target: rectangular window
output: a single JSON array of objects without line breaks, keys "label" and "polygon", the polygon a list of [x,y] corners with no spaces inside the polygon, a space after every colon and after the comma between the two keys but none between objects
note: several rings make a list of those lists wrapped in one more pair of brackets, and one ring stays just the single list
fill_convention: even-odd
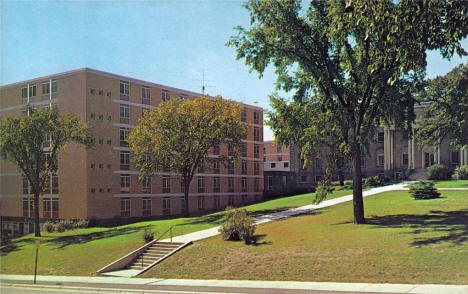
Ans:
[{"label": "rectangular window", "polygon": [[165,102],[170,100],[170,92],[166,90],[162,90],[162,101]]},{"label": "rectangular window", "polygon": [[151,191],[151,176],[147,176],[142,179],[142,192],[145,193],[150,193]]},{"label": "rectangular window", "polygon": [[25,87],[21,89],[21,97],[23,98],[27,98],[28,96],[27,87]]},{"label": "rectangular window", "polygon": [[163,193],[169,193],[170,191],[170,177],[168,176],[164,176],[162,177]]},{"label": "rectangular window", "polygon": [[120,191],[126,193],[128,193],[130,190],[130,175],[126,174],[121,174],[120,177]]},{"label": "rectangular window", "polygon": [[377,142],[380,143],[384,143],[384,132],[378,132],[378,137]]},{"label": "rectangular window", "polygon": [[129,112],[130,114],[129,106],[120,104],[120,122],[123,123],[128,123],[129,121]]},{"label": "rectangular window", "polygon": [[458,164],[460,163],[460,155],[459,151],[452,151],[451,154],[451,163]]},{"label": "rectangular window", "polygon": [[23,216],[26,217],[33,217],[34,213],[34,202],[32,198],[30,199],[26,198],[23,198]]},{"label": "rectangular window", "polygon": [[170,197],[164,197],[163,200],[163,214],[167,215],[170,214],[171,208],[171,201]]},{"label": "rectangular window", "polygon": [[150,100],[150,88],[148,87],[143,87],[141,88],[142,92],[142,103],[145,104],[149,104]]},{"label": "rectangular window", "polygon": [[35,97],[36,95],[36,85],[31,85],[33,86],[29,86],[29,97]]},{"label": "rectangular window", "polygon": [[275,168],[276,168],[276,163],[271,163],[270,166],[272,169]]},{"label": "rectangular window", "polygon": [[51,87],[52,93],[57,93],[58,89],[58,86],[57,81],[52,81],[52,83]]},{"label": "rectangular window", "polygon": [[254,192],[259,192],[260,182],[258,178],[255,178],[254,181]]},{"label": "rectangular window", "polygon": [[288,168],[289,166],[289,162],[284,162],[283,164],[284,168]]},{"label": "rectangular window", "polygon": [[233,156],[235,152],[234,150],[234,146],[232,144],[228,144],[228,156]]},{"label": "rectangular window", "polygon": [[219,145],[215,145],[213,148],[213,154],[215,155],[219,155],[220,153],[220,147]]},{"label": "rectangular window", "polygon": [[254,141],[260,141],[260,131],[259,127],[254,127]]},{"label": "rectangular window", "polygon": [[228,165],[228,174],[234,174],[234,164],[233,162],[229,162]]},{"label": "rectangular window", "polygon": [[52,201],[52,215],[51,217],[55,219],[59,218],[59,199],[55,198],[53,198]]},{"label": "rectangular window", "polygon": [[183,214],[185,213],[186,205],[184,197],[182,197],[180,198],[181,202],[180,200],[181,213]]},{"label": "rectangular window", "polygon": [[384,155],[378,155],[377,167],[378,166],[384,166],[384,164],[385,160]]},{"label": "rectangular window", "polygon": [[120,201],[120,213],[121,217],[129,217],[130,215],[130,199],[128,198],[121,198]]},{"label": "rectangular window", "polygon": [[241,168],[242,174],[247,174],[247,162],[246,160],[242,160],[241,163]]},{"label": "rectangular window", "polygon": [[29,182],[26,176],[24,175],[23,174],[22,180],[23,194],[31,194],[31,192]]},{"label": "rectangular window", "polygon": [[247,203],[248,195],[243,194],[241,197],[242,197],[242,203],[245,204]]},{"label": "rectangular window", "polygon": [[281,152],[282,150],[282,145],[278,145],[276,146],[277,152]]},{"label": "rectangular window", "polygon": [[277,159],[277,161],[281,162],[282,160],[282,156],[278,156]]},{"label": "rectangular window", "polygon": [[247,157],[247,143],[241,143],[241,156],[243,157]]},{"label": "rectangular window", "polygon": [[50,93],[50,83],[48,82],[46,83],[42,83],[42,95],[45,95]]},{"label": "rectangular window", "polygon": [[217,193],[220,192],[220,177],[214,177],[213,180],[213,192]]},{"label": "rectangular window", "polygon": [[273,189],[273,177],[271,176],[267,176],[267,189],[265,190],[270,191],[274,190]]},{"label": "rectangular window", "polygon": [[254,119],[253,117],[254,121],[254,124],[259,124],[259,113],[258,111],[254,111],[253,115]]},{"label": "rectangular window", "polygon": [[228,205],[230,206],[234,206],[235,204],[234,197],[233,195],[229,195],[228,198]]},{"label": "rectangular window", "polygon": [[200,210],[204,210],[205,208],[205,197],[203,196],[199,196],[198,199],[198,209]]},{"label": "rectangular window", "polygon": [[120,169],[123,170],[129,170],[130,166],[130,152],[128,151],[120,151]]},{"label": "rectangular window", "polygon": [[120,81],[120,95],[123,96],[128,96],[129,94],[129,84],[128,82]]},{"label": "rectangular window", "polygon": [[213,163],[213,172],[216,174],[220,172],[220,164],[219,160],[215,160]]},{"label": "rectangular window", "polygon": [[408,154],[402,154],[402,165],[407,166],[409,163],[409,159]]},{"label": "rectangular window", "polygon": [[205,177],[201,176],[199,176],[198,179],[198,192],[201,193],[205,192]]},{"label": "rectangular window", "polygon": [[254,158],[259,158],[259,154],[260,146],[258,144],[254,144]]},{"label": "rectangular window", "polygon": [[247,118],[247,110],[244,108],[241,113],[241,120],[242,122],[246,122]]},{"label": "rectangular window", "polygon": [[247,178],[242,178],[241,181],[242,192],[246,192],[247,190]]},{"label": "rectangular window", "polygon": [[128,145],[128,141],[127,143],[128,136],[130,132],[130,130],[126,128],[121,128],[119,129],[120,145],[122,147],[127,147]]},{"label": "rectangular window", "polygon": [[260,162],[254,162],[254,175],[259,175],[260,173]]},{"label": "rectangular window", "polygon": [[51,198],[44,198],[43,201],[43,218],[50,218],[51,216]]},{"label": "rectangular window", "polygon": [[220,207],[220,196],[214,196],[214,207],[215,209],[219,209]]},{"label": "rectangular window", "polygon": [[149,198],[142,198],[142,215],[145,216],[149,216],[151,215],[151,211],[152,203],[151,198],[147,197]]},{"label": "rectangular window", "polygon": [[234,178],[230,177],[228,179],[228,192],[234,192]]},{"label": "rectangular window", "polygon": [[51,179],[51,184],[50,182],[52,193],[53,194],[58,194],[59,192],[59,186],[58,175],[56,174],[52,174]]},{"label": "rectangular window", "polygon": [[186,100],[187,99],[187,95],[183,94],[181,94],[180,96],[179,94],[179,98],[182,100]]}]

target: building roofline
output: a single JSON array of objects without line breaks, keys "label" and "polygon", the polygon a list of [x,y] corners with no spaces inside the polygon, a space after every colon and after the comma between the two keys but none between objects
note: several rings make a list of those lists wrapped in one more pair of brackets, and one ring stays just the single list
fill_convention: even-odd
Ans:
[{"label": "building roofline", "polygon": [[[85,67],[50,75],[29,79],[0,86],[0,89],[4,89],[29,83],[37,82],[41,82],[44,80],[48,80],[63,77],[74,75],[85,72],[114,78],[139,84],[163,88],[172,91],[176,91],[184,94],[196,96],[202,96],[203,94],[174,87],[169,86],[143,80],[121,75]],[[263,108],[261,107],[243,103],[244,102],[234,101],[246,107],[254,109],[263,110]]]}]

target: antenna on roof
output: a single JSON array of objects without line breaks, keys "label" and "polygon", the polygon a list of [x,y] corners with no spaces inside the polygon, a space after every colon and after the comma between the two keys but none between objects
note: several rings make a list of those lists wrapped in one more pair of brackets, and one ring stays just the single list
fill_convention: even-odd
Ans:
[{"label": "antenna on roof", "polygon": [[202,79],[202,95],[205,96],[205,71],[203,68]]}]

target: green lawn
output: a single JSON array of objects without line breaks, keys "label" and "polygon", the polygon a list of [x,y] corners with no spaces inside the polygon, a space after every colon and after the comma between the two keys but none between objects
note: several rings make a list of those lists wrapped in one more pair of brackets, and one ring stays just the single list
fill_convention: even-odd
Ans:
[{"label": "green lawn", "polygon": [[[204,216],[196,217],[142,222],[110,228],[92,228],[75,230],[62,233],[43,233],[43,237],[39,238],[41,243],[39,253],[38,270],[39,274],[48,275],[95,275],[97,270],[116,259],[139,247],[143,244],[142,235],[144,229],[148,228],[162,233],[171,226],[177,224],[174,230],[174,236],[204,229],[219,225],[225,212],[216,212]],[[36,238],[32,235],[26,235],[1,245],[1,255],[0,272],[6,274],[33,274],[34,269],[35,243]],[[286,197],[246,206],[252,215],[256,216],[300,206],[310,204],[315,197],[313,193]],[[329,198],[334,198],[352,193],[349,189],[332,193]]]},{"label": "green lawn", "polygon": [[442,181],[434,181],[436,189],[437,188],[468,188],[468,180],[446,180]]},{"label": "green lawn", "polygon": [[468,191],[441,191],[442,198],[430,200],[413,200],[406,191],[397,191],[372,196],[365,198],[365,208],[368,225],[352,225],[352,203],[348,202],[314,212],[308,215],[299,216],[258,226],[256,234],[261,238],[258,245],[245,245],[241,242],[225,242],[218,236],[197,242],[178,253],[147,272],[141,277],[173,278],[282,280],[393,283],[423,283],[468,284]]}]

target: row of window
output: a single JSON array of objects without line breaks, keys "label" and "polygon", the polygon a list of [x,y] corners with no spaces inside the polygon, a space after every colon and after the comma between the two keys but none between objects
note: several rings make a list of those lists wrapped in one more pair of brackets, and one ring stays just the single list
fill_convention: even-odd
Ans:
[{"label": "row of window", "polygon": [[[54,81],[50,82],[46,82],[42,83],[42,95],[46,95],[51,93],[57,93],[58,89],[57,85],[57,81]],[[37,85],[29,85],[29,89],[28,87],[23,87],[21,90],[21,97],[23,98],[27,98],[28,96],[31,98],[36,96],[37,94]]]},{"label": "row of window", "polygon": [[[121,192],[126,193],[130,192],[130,175],[126,174],[120,174],[120,186]],[[163,193],[171,193],[171,181],[170,176],[162,176],[162,187]],[[141,182],[141,187],[143,192],[150,193],[152,185],[151,182],[151,177],[145,177]],[[197,177],[197,182],[198,192],[202,193],[206,192],[206,178],[202,176]],[[212,177],[213,188],[213,192],[217,193],[220,192],[220,177]],[[248,188],[248,178],[241,178],[240,180],[241,188],[242,192],[246,192]],[[228,181],[228,192],[234,192],[234,178],[229,176]],[[256,178],[254,180],[254,191],[259,193],[260,187],[260,179]],[[183,192],[184,190],[184,183],[178,180],[180,185],[180,191]]]},{"label": "row of window", "polygon": [[[59,199],[55,198],[43,198],[42,201],[42,217],[45,218],[55,218],[53,219],[59,218]],[[23,197],[23,216],[26,217],[33,217],[34,215],[34,199],[25,197],[24,199]]]},{"label": "row of window", "polygon": [[[59,186],[58,177],[55,173],[49,177],[45,188],[43,192],[43,194],[58,194],[59,192]],[[33,194],[33,191],[31,186],[26,176],[22,176],[22,186],[23,194],[26,195]]]},{"label": "row of window", "polygon": [[[258,111],[254,111],[253,114],[253,123],[255,124],[259,124],[260,122],[260,113]],[[247,111],[246,107],[245,109],[244,107],[241,113],[241,120],[242,122],[246,122],[248,118]]]},{"label": "row of window", "polygon": [[[288,168],[289,166],[289,162],[283,162],[283,168]],[[270,167],[272,168],[276,168],[276,163],[270,163]]]},{"label": "row of window", "polygon": [[[120,94],[121,98],[128,100],[129,93],[130,91],[130,86],[129,82],[124,81],[120,81]],[[145,86],[141,86],[141,95],[142,103],[145,104],[149,104],[149,103],[151,99],[151,92],[149,87]],[[163,102],[170,100],[171,96],[171,93],[167,90],[162,89],[161,94],[161,98]],[[188,99],[187,95],[183,94],[180,94],[179,97],[181,99]]]}]

